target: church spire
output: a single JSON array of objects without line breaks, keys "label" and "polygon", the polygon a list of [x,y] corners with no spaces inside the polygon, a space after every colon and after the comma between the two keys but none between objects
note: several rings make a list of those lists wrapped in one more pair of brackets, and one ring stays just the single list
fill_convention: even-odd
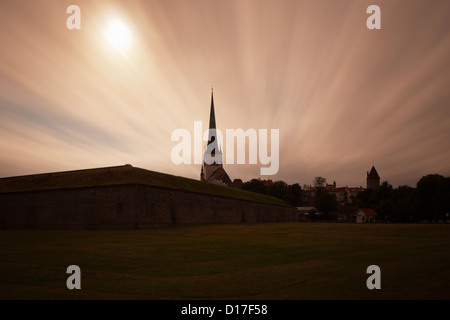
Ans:
[{"label": "church spire", "polygon": [[[209,126],[208,141],[207,145],[210,145],[213,141],[217,139],[216,124],[214,106],[213,89],[211,86],[211,102],[210,113]],[[211,155],[215,156],[214,155],[216,151],[216,150],[213,149]]]},{"label": "church spire", "polygon": [[209,129],[216,129],[215,115],[214,108],[213,90],[213,88],[211,88],[211,103],[210,114],[209,125]]},{"label": "church spire", "polygon": [[213,164],[222,164],[222,154],[217,137],[217,133],[215,116],[214,103],[213,93],[213,89],[211,86],[211,102],[210,113],[209,126],[208,141],[204,156],[213,157],[214,159]]},{"label": "church spire", "polygon": [[222,159],[222,152],[217,135],[218,131],[216,127],[216,123],[214,105],[213,89],[211,86],[211,103],[210,110],[209,127],[208,142],[203,155],[204,159],[203,164],[201,169],[200,180],[210,182],[226,185],[230,185],[231,181],[228,175],[223,168]]}]

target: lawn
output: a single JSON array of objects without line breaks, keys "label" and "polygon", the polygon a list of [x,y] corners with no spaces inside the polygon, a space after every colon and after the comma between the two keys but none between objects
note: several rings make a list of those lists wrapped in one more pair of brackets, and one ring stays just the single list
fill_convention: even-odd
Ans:
[{"label": "lawn", "polygon": [[[450,224],[364,224],[310,223],[274,223],[261,224],[214,225],[137,230],[91,230],[87,231],[39,230],[0,230],[0,299],[290,299],[450,299]],[[68,290],[66,286],[66,267],[77,264],[81,269],[81,290]],[[381,270],[381,290],[369,290],[366,286],[367,275],[366,270],[369,265],[378,265]]]}]

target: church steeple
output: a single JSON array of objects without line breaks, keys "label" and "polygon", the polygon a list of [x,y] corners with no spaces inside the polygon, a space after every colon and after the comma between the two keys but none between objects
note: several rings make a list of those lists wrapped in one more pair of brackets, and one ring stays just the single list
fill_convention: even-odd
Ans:
[{"label": "church steeple", "polygon": [[209,129],[216,129],[215,115],[214,108],[213,87],[212,89],[211,87],[211,101],[210,114],[209,125]]},{"label": "church steeple", "polygon": [[215,139],[217,137],[216,132],[216,123],[215,118],[214,103],[213,92],[213,88],[211,88],[211,102],[210,111],[209,128],[208,141],[208,145],[214,141],[213,138]]},{"label": "church steeple", "polygon": [[201,169],[201,180],[204,181],[228,185],[230,185],[231,181],[228,175],[223,168],[222,160],[222,152],[221,147],[217,138],[218,130],[217,132],[216,123],[214,105],[213,88],[211,88],[211,103],[210,110],[209,125],[208,142],[203,155],[204,159],[202,168]]},{"label": "church steeple", "polygon": [[212,157],[215,159],[212,165],[222,164],[222,153],[220,149],[219,142],[217,139],[217,135],[215,115],[214,105],[213,88],[211,88],[211,98],[210,115],[209,124],[208,141],[204,156],[206,153],[208,157]]}]

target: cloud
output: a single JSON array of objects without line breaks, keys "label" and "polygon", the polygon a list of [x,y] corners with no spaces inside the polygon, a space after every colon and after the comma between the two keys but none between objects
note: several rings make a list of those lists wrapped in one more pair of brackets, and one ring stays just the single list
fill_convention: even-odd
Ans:
[{"label": "cloud", "polygon": [[[194,120],[202,120],[205,127],[209,116],[210,86],[214,85],[217,124],[220,129],[280,129],[280,171],[272,179],[310,184],[314,176],[324,176],[340,185],[364,185],[366,172],[374,161],[381,178],[395,184],[414,184],[424,174],[435,172],[450,176],[450,168],[446,160],[450,157],[450,97],[447,87],[450,82],[450,35],[447,28],[450,5],[447,1],[378,1],[382,14],[382,30],[366,29],[367,9],[371,1],[211,1],[195,0],[171,1],[77,1],[82,13],[82,30],[71,31],[66,28],[66,3],[62,1],[19,1],[3,1],[0,5],[0,113],[0,159],[2,176],[128,163],[149,169],[195,178],[199,178],[200,166],[177,166],[171,162],[171,132],[178,128],[193,129]],[[102,38],[102,27],[113,17],[120,17],[128,24],[133,35],[132,47],[126,57],[115,54]],[[231,177],[246,180],[260,175],[258,166],[225,166]]]}]

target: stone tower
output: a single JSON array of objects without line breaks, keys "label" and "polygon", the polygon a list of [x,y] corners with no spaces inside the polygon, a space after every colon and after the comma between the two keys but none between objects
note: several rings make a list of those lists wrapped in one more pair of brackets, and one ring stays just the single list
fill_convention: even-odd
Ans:
[{"label": "stone tower", "polygon": [[367,172],[367,178],[366,180],[368,189],[375,189],[380,186],[380,177],[377,172],[374,166],[372,166],[371,170]]}]

